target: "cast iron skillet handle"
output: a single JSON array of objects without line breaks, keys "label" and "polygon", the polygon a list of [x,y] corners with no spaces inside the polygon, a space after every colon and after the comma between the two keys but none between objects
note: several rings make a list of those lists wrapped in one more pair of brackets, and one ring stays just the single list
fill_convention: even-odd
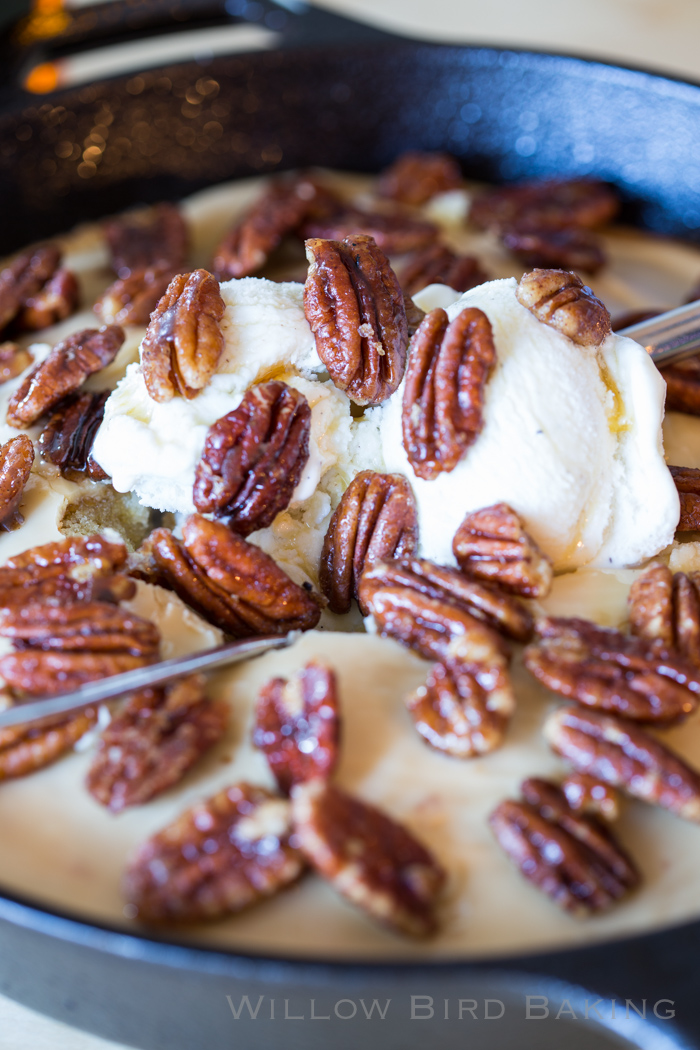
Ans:
[{"label": "cast iron skillet handle", "polygon": [[151,0],[146,4],[137,0],[110,0],[88,6],[54,12],[50,21],[38,9],[0,34],[0,103],[19,103],[24,92],[23,84],[28,73],[35,66],[97,47],[133,41],[160,35],[169,35],[187,30],[234,24],[257,26],[277,34],[276,46],[287,49],[327,43],[366,43],[398,39],[395,35],[320,8],[305,0]]}]

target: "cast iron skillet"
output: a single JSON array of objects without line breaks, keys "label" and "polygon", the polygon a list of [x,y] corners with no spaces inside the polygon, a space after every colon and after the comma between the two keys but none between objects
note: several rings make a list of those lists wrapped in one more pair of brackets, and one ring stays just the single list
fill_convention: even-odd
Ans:
[{"label": "cast iron skillet", "polygon": [[[366,171],[378,170],[405,148],[445,149],[460,157],[468,176],[499,181],[534,176],[592,173],[618,185],[625,200],[625,218],[644,227],[700,241],[700,87],[658,75],[570,57],[499,48],[438,46],[400,39],[287,0],[283,7],[260,0],[227,0],[228,15],[217,0],[125,2],[76,14],[59,35],[25,50],[10,33],[1,43],[6,78],[0,94],[0,252],[138,202],[177,198],[211,182],[311,164]],[[86,922],[8,893],[0,896],[0,991],[78,1027],[148,1050],[276,1049],[409,1050],[431,1041],[443,1047],[585,1050],[633,1045],[659,1049],[700,1046],[700,1000],[695,989],[695,967],[700,949],[700,922],[600,946],[478,962],[355,964],[265,958],[187,947]],[[17,86],[34,62],[144,32],[234,20],[237,13],[281,32],[276,50],[207,59],[33,97]],[[92,172],[79,153],[95,127],[109,127],[106,146]],[[203,78],[219,85],[193,105],[185,97]],[[375,998],[386,1014],[364,1016]],[[545,996],[550,1003],[532,1000],[528,1020],[525,996]]]}]

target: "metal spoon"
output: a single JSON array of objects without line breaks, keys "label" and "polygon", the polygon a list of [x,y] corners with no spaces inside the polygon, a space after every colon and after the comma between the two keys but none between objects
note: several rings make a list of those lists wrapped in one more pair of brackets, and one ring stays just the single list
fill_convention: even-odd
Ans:
[{"label": "metal spoon", "polygon": [[691,303],[666,312],[651,319],[620,330],[617,334],[626,336],[640,343],[647,351],[658,366],[667,365],[693,355],[700,350],[700,300]]}]

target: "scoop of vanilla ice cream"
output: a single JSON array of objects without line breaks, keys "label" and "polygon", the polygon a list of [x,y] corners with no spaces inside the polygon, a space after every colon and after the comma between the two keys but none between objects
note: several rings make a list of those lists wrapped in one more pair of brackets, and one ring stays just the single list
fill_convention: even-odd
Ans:
[{"label": "scoop of vanilla ice cream", "polygon": [[493,281],[470,290],[446,309],[451,320],[466,307],[478,307],[488,315],[493,331],[498,361],[486,387],[483,430],[455,469],[428,481],[415,477],[402,444],[401,420],[403,386],[382,406],[366,414],[380,434],[385,469],[409,476],[418,504],[421,554],[442,563],[454,563],[451,547],[453,535],[467,512],[504,500],[523,517],[530,532],[560,570],[581,566],[620,567],[653,556],[672,541],[679,514],[679,499],[664,460],[661,433],[666,385],[644,350],[631,340],[611,334],[599,348],[580,346],[538,319],[516,299],[517,282],[511,278]]},{"label": "scoop of vanilla ice cream", "polygon": [[237,407],[250,385],[279,378],[305,395],[311,407],[310,455],[292,502],[302,502],[314,493],[323,474],[335,464],[350,442],[350,400],[329,381],[320,381],[323,370],[303,308],[303,286],[296,283],[279,283],[248,277],[221,284],[221,293],[226,306],[222,323],[225,345],[216,373],[198,396],[190,400],[178,396],[163,404],[150,399],[139,364],[131,365],[106,404],[104,419],[94,442],[93,457],[111,477],[113,485],[119,492],[134,491],[145,505],[166,511],[186,513],[193,512],[192,491],[196,465],[201,455],[208,428],[217,420]]}]

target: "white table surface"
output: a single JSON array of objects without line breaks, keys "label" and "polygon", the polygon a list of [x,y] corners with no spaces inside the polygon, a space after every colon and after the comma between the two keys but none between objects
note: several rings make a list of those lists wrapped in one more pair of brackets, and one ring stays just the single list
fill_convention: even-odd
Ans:
[{"label": "white table surface", "polygon": [[[409,35],[443,41],[490,43],[558,50],[653,68],[700,81],[700,4],[695,0],[519,0],[490,0],[486,3],[463,0],[315,0],[320,5]],[[0,1050],[124,1050],[114,1043],[84,1033],[44,1017],[0,995]]]}]

